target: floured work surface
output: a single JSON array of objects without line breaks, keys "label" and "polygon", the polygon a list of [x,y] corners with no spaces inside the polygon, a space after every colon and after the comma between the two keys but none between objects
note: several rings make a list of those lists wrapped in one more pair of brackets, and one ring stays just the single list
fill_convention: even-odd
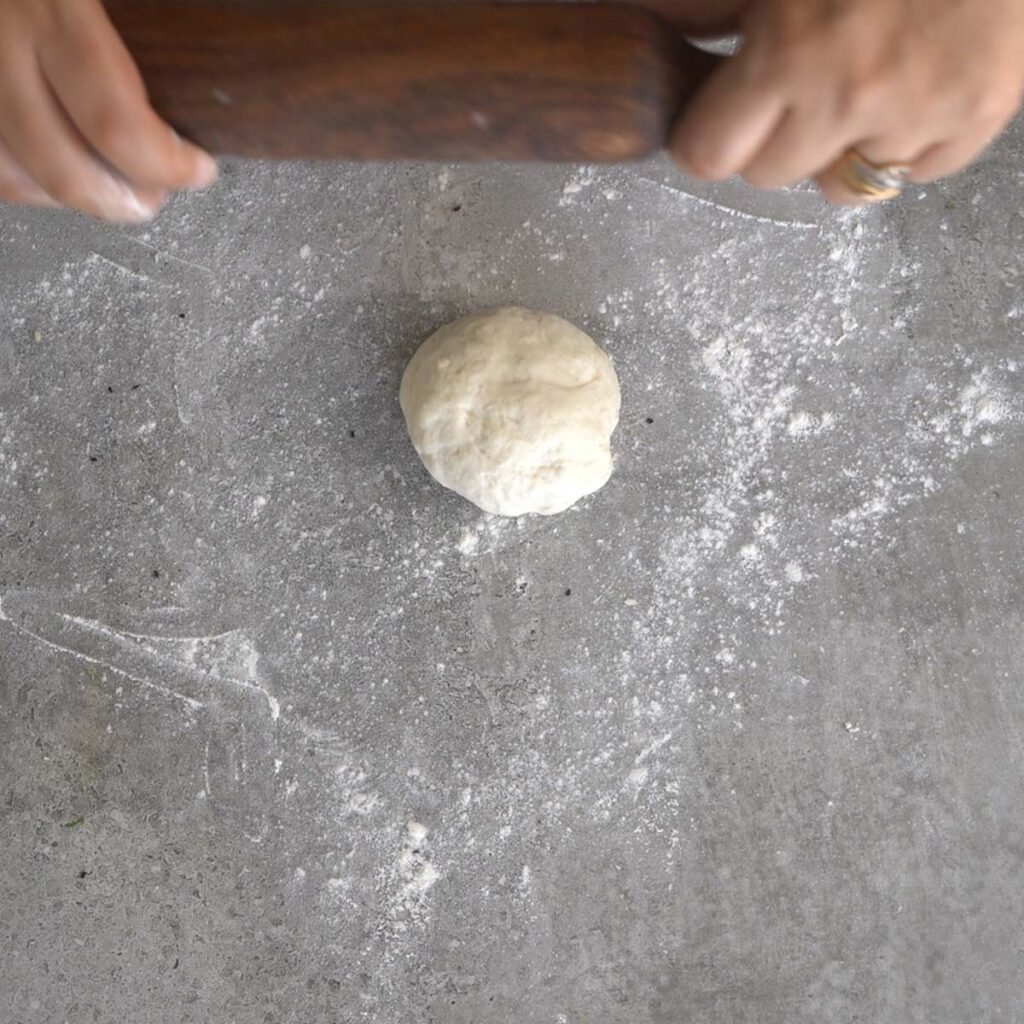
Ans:
[{"label": "floured work surface", "polygon": [[[634,169],[229,167],[212,194],[178,203],[150,229],[122,230],[7,209],[0,213],[0,822],[5,838],[0,897],[9,944],[0,964],[0,1015],[6,1020],[497,1022],[769,1022],[989,1018],[1019,1009],[1022,698],[1024,219],[1018,211],[1020,128],[971,174],[882,210],[836,214],[803,190],[776,196],[686,183],[660,162]],[[612,483],[564,517],[493,520],[431,483],[406,438],[396,395],[403,365],[429,331],[463,313],[504,302],[551,310],[577,323],[612,355],[624,394]]]}]

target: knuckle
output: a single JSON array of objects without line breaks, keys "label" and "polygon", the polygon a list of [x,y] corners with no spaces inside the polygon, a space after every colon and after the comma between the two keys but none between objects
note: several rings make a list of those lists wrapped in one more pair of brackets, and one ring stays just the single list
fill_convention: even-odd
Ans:
[{"label": "knuckle", "polygon": [[108,106],[99,109],[93,116],[90,123],[85,130],[85,135],[96,149],[105,155],[130,153],[136,140],[129,119],[121,109]]},{"label": "knuckle", "polygon": [[906,40],[898,35],[879,46],[876,32],[851,31],[849,43],[842,36],[833,38],[827,52],[836,55],[836,67],[822,66],[821,70],[836,82],[834,95],[835,111],[840,117],[853,117],[877,114],[896,103],[904,104],[920,93],[918,64]]},{"label": "knuckle", "polygon": [[24,177],[16,174],[8,173],[0,168],[0,200],[13,201],[18,201],[20,197],[28,192],[28,185]]},{"label": "knuckle", "polygon": [[1008,90],[997,86],[989,86],[968,91],[965,97],[966,112],[972,121],[988,128],[996,128],[1006,122],[1012,115],[1017,105],[1017,96]]},{"label": "knuckle", "polygon": [[707,147],[690,143],[677,146],[674,154],[676,161],[686,173],[693,177],[704,180],[713,180],[725,176],[728,172],[724,167],[724,162],[718,153]]},{"label": "knuckle", "polygon": [[55,202],[61,206],[82,211],[91,210],[95,205],[90,196],[88,190],[77,177],[66,174],[51,174],[44,177],[41,182],[43,189]]},{"label": "knuckle", "polygon": [[767,190],[781,187],[786,182],[778,181],[779,175],[768,170],[754,168],[750,168],[743,173],[742,177],[745,182],[755,188],[763,190]]},{"label": "knuckle", "polygon": [[839,206],[853,206],[864,205],[863,197],[858,197],[849,190],[841,181],[834,170],[830,170],[816,177],[815,182],[822,197],[831,204]]},{"label": "knuckle", "polygon": [[722,175],[722,163],[712,155],[698,152],[684,157],[683,162],[689,173],[696,178],[707,180],[714,180]]},{"label": "knuckle", "polygon": [[820,190],[826,201],[835,206],[844,207],[863,207],[869,205],[869,201],[861,197],[857,197],[839,188],[824,188]]},{"label": "knuckle", "polygon": [[77,208],[78,202],[83,196],[82,191],[75,180],[62,175],[48,174],[41,177],[41,183],[44,190],[57,203],[64,206]]},{"label": "knuckle", "polygon": [[951,166],[947,171],[947,167],[937,164],[927,164],[923,166],[914,168],[908,177],[908,180],[916,184],[925,184],[938,180],[947,173],[952,173],[958,168]]},{"label": "knuckle", "polygon": [[813,73],[820,57],[813,43],[803,38],[786,38],[779,41],[775,49],[768,55],[763,56],[755,70],[756,78],[772,87],[780,87],[804,80]]},{"label": "knuckle", "polygon": [[52,31],[67,32],[72,31],[81,26],[83,19],[95,16],[95,0],[51,0],[47,3],[39,3],[32,5],[39,9],[39,16],[45,19],[46,27]]},{"label": "knuckle", "polygon": [[848,74],[836,87],[835,100],[835,114],[841,119],[858,118],[883,108],[887,100],[891,100],[896,91],[896,85],[890,73],[884,68],[869,67]]}]

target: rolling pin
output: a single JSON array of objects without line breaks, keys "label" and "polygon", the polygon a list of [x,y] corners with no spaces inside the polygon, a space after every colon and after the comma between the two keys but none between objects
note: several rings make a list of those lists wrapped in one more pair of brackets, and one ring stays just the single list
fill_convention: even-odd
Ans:
[{"label": "rolling pin", "polygon": [[182,134],[216,154],[278,159],[299,158],[613,162],[640,159],[664,147],[680,109],[716,61],[688,44],[668,22],[640,7],[569,3],[326,3],[321,0],[280,3],[204,0],[107,0],[106,8],[138,64],[155,108]]}]

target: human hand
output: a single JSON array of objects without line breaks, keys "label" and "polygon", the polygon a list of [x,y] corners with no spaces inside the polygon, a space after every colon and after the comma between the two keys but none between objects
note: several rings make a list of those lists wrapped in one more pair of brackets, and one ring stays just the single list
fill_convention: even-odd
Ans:
[{"label": "human hand", "polygon": [[66,206],[103,219],[136,223],[152,217],[172,189],[206,187],[216,178],[216,165],[209,155],[181,138],[150,108],[139,72],[109,20],[99,0],[0,0],[0,200],[39,206]]},{"label": "human hand", "polygon": [[813,176],[827,199],[840,204],[859,204],[867,199],[844,181],[839,159],[852,148],[872,164],[906,164],[908,180],[923,182],[956,172],[976,158],[1012,117],[1024,91],[1024,4],[1019,0],[849,0],[752,0],[740,20],[745,43],[740,53],[722,64],[684,114],[674,132],[672,150],[676,162],[696,177],[717,181],[737,172],[756,187],[778,188]]}]

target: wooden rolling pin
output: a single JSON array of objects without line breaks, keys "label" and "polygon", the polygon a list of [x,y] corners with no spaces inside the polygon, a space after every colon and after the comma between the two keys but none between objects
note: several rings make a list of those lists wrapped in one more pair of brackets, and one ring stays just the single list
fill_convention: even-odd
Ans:
[{"label": "wooden rolling pin", "polygon": [[218,155],[275,158],[604,161],[637,160],[663,147],[681,106],[714,64],[715,59],[687,45],[666,21],[638,7],[591,4],[498,3],[344,4],[319,2],[251,3],[185,0],[107,0],[107,9],[140,67],[154,105],[180,132]]}]

